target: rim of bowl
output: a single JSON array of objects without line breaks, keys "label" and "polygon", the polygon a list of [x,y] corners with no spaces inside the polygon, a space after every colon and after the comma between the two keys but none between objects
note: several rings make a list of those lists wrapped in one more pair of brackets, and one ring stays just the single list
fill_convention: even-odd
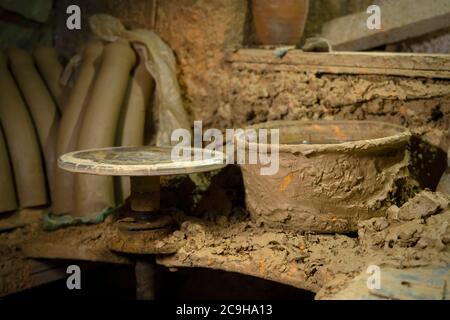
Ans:
[{"label": "rim of bowl", "polygon": [[279,151],[308,153],[321,152],[352,151],[365,150],[377,148],[383,148],[406,144],[409,140],[411,136],[409,129],[400,125],[380,121],[364,120],[315,120],[311,121],[293,120],[275,120],[245,127],[243,132],[234,136],[235,140],[243,141],[245,146],[261,145],[270,148],[273,144],[261,144],[257,142],[248,142],[247,139],[241,139],[247,129],[273,129],[295,125],[311,125],[316,124],[323,125],[324,123],[337,125],[342,124],[357,124],[375,124],[395,129],[399,132],[378,138],[347,141],[339,143],[309,144],[293,144],[279,143]]}]

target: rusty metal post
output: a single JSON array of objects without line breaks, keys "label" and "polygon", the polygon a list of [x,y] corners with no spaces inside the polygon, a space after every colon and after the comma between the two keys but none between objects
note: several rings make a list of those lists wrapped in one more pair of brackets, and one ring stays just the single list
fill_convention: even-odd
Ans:
[{"label": "rusty metal post", "polygon": [[136,259],[135,266],[136,292],[136,300],[155,300],[155,286],[156,264],[153,256],[147,256],[145,257],[140,257]]},{"label": "rusty metal post", "polygon": [[130,176],[131,182],[131,198],[130,196],[131,204],[131,210],[138,212],[147,212],[149,213],[158,211],[160,207],[160,176]]}]

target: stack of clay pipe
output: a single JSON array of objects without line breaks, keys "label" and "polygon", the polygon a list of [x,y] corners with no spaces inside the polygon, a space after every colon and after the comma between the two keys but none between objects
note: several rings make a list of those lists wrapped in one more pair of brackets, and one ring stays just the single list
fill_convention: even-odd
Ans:
[{"label": "stack of clay pipe", "polygon": [[99,41],[94,41],[85,44],[80,53],[78,64],[71,76],[71,84],[63,87],[60,80],[64,73],[54,50],[50,48],[36,48],[32,55],[18,49],[10,49],[0,55],[0,115],[1,119],[0,144],[0,212],[50,204],[52,213],[60,215],[69,214],[80,217],[92,217],[123,202],[129,196],[130,187],[126,180],[114,180],[110,177],[71,174],[58,168],[55,162],[59,156],[71,151],[102,147],[143,145],[146,113],[153,89],[153,80],[145,67],[144,52],[138,47],[132,47],[128,42],[122,41],[105,44]]},{"label": "stack of clay pipe", "polygon": [[[144,137],[145,111],[151,94],[152,80],[145,68],[143,60],[133,49],[128,42],[119,41],[105,45],[98,42],[88,43],[83,51],[81,64],[78,77],[69,96],[63,117],[57,147],[57,154],[60,155],[70,151],[104,147],[132,145],[142,145]],[[74,175],[57,168],[56,181],[57,190],[55,200],[54,213],[70,213],[76,216],[94,216],[106,209],[113,207],[129,195],[129,189],[117,188],[122,190],[119,195],[115,191],[113,178],[104,176]]]},{"label": "stack of clay pipe", "polygon": [[2,132],[0,136],[0,212],[7,212],[22,208],[41,206],[49,204],[49,191],[52,187],[55,159],[55,145],[59,119],[58,101],[61,97],[61,89],[58,78],[62,68],[52,48],[37,47],[32,54],[20,49],[12,48],[0,52],[0,124]]}]

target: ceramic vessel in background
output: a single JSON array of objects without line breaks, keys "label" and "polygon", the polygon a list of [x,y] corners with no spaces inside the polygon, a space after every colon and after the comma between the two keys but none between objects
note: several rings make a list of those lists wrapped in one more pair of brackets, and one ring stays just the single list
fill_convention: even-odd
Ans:
[{"label": "ceramic vessel in background", "polygon": [[299,43],[303,34],[308,14],[309,0],[252,0],[252,12],[256,35],[259,44],[266,45],[294,45]]}]

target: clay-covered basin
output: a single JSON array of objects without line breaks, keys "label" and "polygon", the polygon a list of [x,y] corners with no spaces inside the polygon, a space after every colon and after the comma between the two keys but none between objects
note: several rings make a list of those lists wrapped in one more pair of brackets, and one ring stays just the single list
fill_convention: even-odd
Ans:
[{"label": "clay-covered basin", "polygon": [[[274,175],[262,175],[259,168],[268,166],[263,164],[245,164],[241,165],[246,193],[246,205],[253,219],[268,226],[286,228],[302,231],[309,231],[329,233],[334,232],[350,232],[356,230],[359,220],[384,215],[388,207],[396,202],[399,186],[404,185],[409,178],[408,170],[409,154],[407,147],[411,135],[406,128],[388,123],[368,121],[274,121],[248,127],[258,132],[262,129],[279,129],[279,169]],[[251,143],[241,134],[235,138],[249,149]]]}]

